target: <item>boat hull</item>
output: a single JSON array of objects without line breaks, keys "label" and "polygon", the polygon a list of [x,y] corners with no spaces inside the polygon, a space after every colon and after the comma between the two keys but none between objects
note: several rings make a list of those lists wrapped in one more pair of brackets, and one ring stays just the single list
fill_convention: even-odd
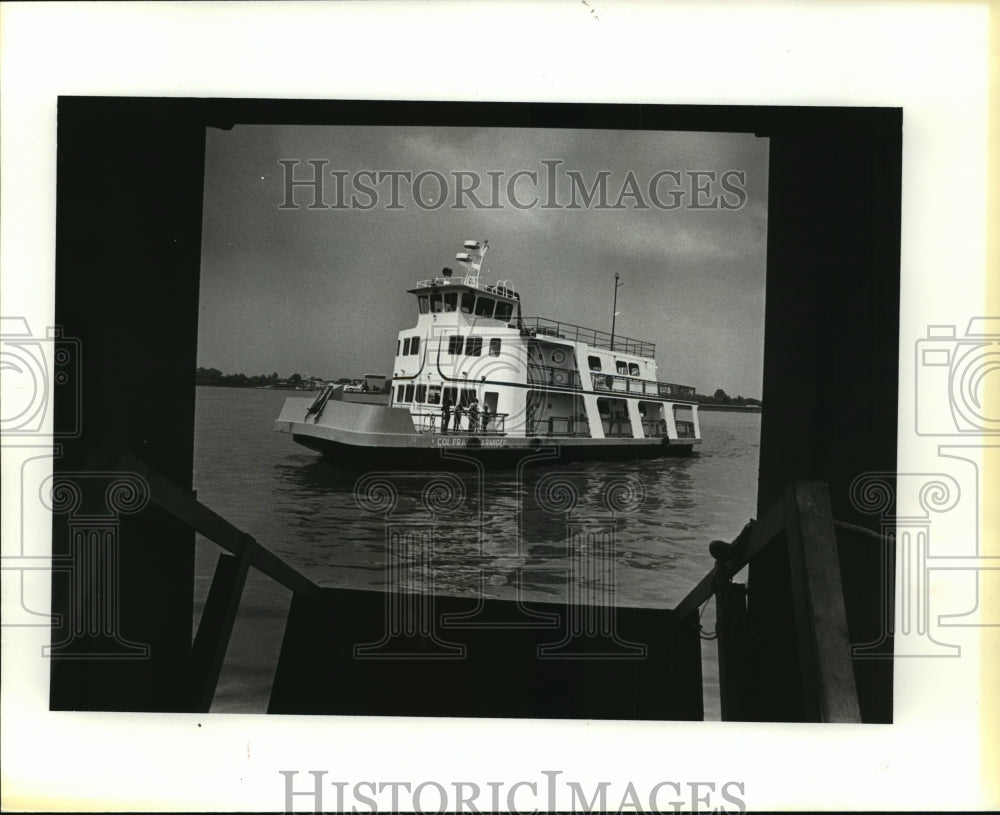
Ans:
[{"label": "boat hull", "polygon": [[295,442],[322,455],[338,465],[362,469],[377,467],[419,466],[472,457],[492,466],[512,467],[525,458],[547,452],[554,461],[606,461],[641,460],[671,456],[689,456],[693,450],[693,444],[671,444],[655,443],[635,444],[605,443],[585,446],[557,438],[542,437],[535,440],[511,440],[525,443],[499,446],[489,444],[490,438],[451,436],[441,437],[447,444],[431,447],[393,446],[362,446],[293,432],[292,437]]},{"label": "boat hull", "polygon": [[445,433],[416,432],[407,409],[363,404],[331,403],[318,418],[304,418],[311,400],[288,399],[276,424],[276,430],[290,434],[296,443],[322,454],[341,466],[359,468],[440,464],[442,460],[472,458],[497,466],[514,466],[525,457],[539,455],[561,461],[604,460],[631,460],[690,455],[699,439],[631,438],[602,439],[554,436],[521,437],[498,434],[484,434],[461,431]]}]

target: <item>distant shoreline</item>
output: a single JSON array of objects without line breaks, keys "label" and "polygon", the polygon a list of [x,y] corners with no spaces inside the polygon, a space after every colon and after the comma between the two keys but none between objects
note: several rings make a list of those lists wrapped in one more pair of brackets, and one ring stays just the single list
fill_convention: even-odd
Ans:
[{"label": "distant shoreline", "polygon": [[256,389],[277,390],[293,392],[314,392],[320,390],[320,388],[298,388],[252,385],[228,385],[204,383],[196,383],[196,387],[209,387],[223,389]]},{"label": "distant shoreline", "polygon": [[698,406],[700,410],[709,411],[743,412],[748,413],[762,413],[762,407],[754,405],[730,405],[707,403],[700,403]]}]

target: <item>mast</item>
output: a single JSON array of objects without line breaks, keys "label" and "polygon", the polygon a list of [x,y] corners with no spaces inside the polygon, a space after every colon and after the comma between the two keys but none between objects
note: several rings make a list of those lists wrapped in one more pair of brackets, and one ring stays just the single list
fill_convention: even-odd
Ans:
[{"label": "mast", "polygon": [[614,351],[614,341],[616,321],[617,312],[616,308],[617,300],[617,289],[622,285],[619,281],[619,273],[615,272],[615,279],[614,295],[613,306],[613,312],[611,336],[611,350]]},{"label": "mast", "polygon": [[456,260],[463,262],[469,267],[463,282],[472,286],[478,288],[480,271],[483,258],[488,247],[488,241],[479,242],[479,241],[468,240],[464,242],[464,251],[456,254]]}]

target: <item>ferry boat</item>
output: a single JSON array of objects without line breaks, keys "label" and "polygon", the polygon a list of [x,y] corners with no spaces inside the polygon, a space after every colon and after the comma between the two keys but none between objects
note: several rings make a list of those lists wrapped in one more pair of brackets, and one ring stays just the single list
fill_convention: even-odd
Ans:
[{"label": "ferry boat", "polygon": [[446,266],[438,276],[420,281],[407,292],[415,296],[416,325],[398,333],[388,405],[342,401],[342,388],[326,386],[315,399],[287,398],[274,429],[291,435],[294,441],[341,463],[358,465],[440,463],[443,451],[468,454],[493,462],[522,457],[525,453],[554,447],[558,459],[641,458],[689,454],[701,441],[695,388],[658,381],[654,344],[546,318],[522,316],[522,299],[509,280],[481,282],[481,270],[488,242],[466,241],[457,256],[459,275]]}]

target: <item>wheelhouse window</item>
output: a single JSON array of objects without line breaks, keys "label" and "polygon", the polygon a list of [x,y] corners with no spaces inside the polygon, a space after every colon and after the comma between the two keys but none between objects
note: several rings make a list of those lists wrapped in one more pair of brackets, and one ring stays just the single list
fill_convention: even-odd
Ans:
[{"label": "wheelhouse window", "polygon": [[448,353],[451,355],[458,355],[462,353],[463,345],[463,338],[457,334],[449,337]]},{"label": "wheelhouse window", "polygon": [[600,371],[602,370],[600,357],[595,356],[588,356],[588,363],[590,371]]},{"label": "wheelhouse window", "polygon": [[500,354],[502,340],[499,338],[491,338],[490,343],[489,352],[490,356],[498,357]]},{"label": "wheelhouse window", "polygon": [[403,344],[403,355],[410,355],[410,338],[405,338]]},{"label": "wheelhouse window", "polygon": [[405,390],[403,385],[397,385],[396,402],[402,402],[404,395],[404,390]]},{"label": "wheelhouse window", "polygon": [[425,314],[429,312],[429,300],[428,295],[419,295],[418,298],[419,314]]},{"label": "wheelhouse window", "polygon": [[501,320],[507,322],[511,319],[513,308],[513,304],[504,302],[497,301],[494,319]]},{"label": "wheelhouse window", "polygon": [[420,336],[415,336],[411,338],[410,353],[411,355],[415,355],[419,353],[420,340]]},{"label": "wheelhouse window", "polygon": [[400,340],[397,340],[396,353],[397,358],[400,354],[400,350],[401,344]]},{"label": "wheelhouse window", "polygon": [[457,387],[444,387],[444,398],[450,401],[451,405],[455,405],[457,399],[457,395],[458,391]]},{"label": "wheelhouse window", "polygon": [[628,371],[626,362],[622,361],[616,361],[616,370],[618,374],[623,375],[627,375]]},{"label": "wheelhouse window", "polygon": [[441,403],[441,385],[430,385],[428,388],[427,400],[428,404],[436,405]]},{"label": "wheelhouse window", "polygon": [[638,363],[629,363],[628,366],[629,371],[629,375],[636,377],[640,376],[640,371]]},{"label": "wheelhouse window", "polygon": [[462,293],[461,306],[461,313],[471,314],[474,306],[475,297],[471,292]]},{"label": "wheelhouse window", "polygon": [[404,401],[409,403],[413,401],[414,390],[414,386],[411,384],[405,386]]},{"label": "wheelhouse window", "polygon": [[475,396],[475,390],[471,388],[463,388],[461,392],[461,401],[460,403],[464,408],[471,404],[473,399]]},{"label": "wheelhouse window", "polygon": [[419,403],[424,403],[426,400],[427,385],[417,385],[415,392],[415,401]]},{"label": "wheelhouse window", "polygon": [[458,292],[446,292],[444,295],[444,312],[454,312],[457,310],[458,296]]},{"label": "wheelhouse window", "polygon": [[465,356],[480,356],[482,351],[483,339],[480,337],[469,337],[466,342],[465,347]]},{"label": "wheelhouse window", "polygon": [[490,318],[492,318],[494,313],[495,302],[492,298],[482,297],[478,297],[475,306],[475,316]]},{"label": "wheelhouse window", "polygon": [[442,311],[442,295],[439,293],[433,293],[430,297],[431,312],[437,313]]}]

